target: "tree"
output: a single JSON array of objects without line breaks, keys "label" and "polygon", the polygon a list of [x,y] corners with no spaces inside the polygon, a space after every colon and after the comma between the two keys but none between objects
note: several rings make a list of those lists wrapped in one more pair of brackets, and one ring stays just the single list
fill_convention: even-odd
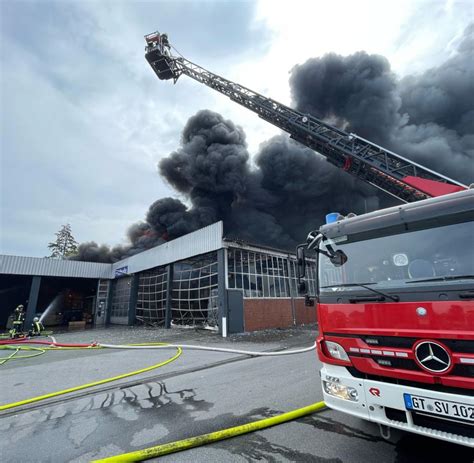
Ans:
[{"label": "tree", "polygon": [[49,243],[48,247],[52,252],[50,256],[51,258],[64,259],[72,255],[77,254],[78,250],[78,244],[72,235],[70,223],[62,226],[60,230],[56,234],[56,241]]}]

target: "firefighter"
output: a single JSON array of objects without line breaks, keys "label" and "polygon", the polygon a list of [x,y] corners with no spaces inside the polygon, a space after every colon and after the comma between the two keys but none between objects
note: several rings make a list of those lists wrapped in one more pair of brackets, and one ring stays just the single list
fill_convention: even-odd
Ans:
[{"label": "firefighter", "polygon": [[20,304],[16,308],[14,312],[13,325],[12,329],[10,331],[10,336],[11,338],[15,338],[19,336],[23,331],[24,320],[25,318],[24,306]]},{"label": "firefighter", "polygon": [[44,326],[38,317],[34,317],[32,325],[32,328],[29,333],[30,336],[40,336],[42,331],[44,331]]},{"label": "firefighter", "polygon": [[157,46],[161,46],[161,37],[159,33],[154,37],[153,36],[152,46],[153,48]]},{"label": "firefighter", "polygon": [[171,54],[170,51],[170,45],[168,39],[168,37],[166,33],[165,33],[161,35],[161,42],[163,49],[163,53],[169,56]]}]

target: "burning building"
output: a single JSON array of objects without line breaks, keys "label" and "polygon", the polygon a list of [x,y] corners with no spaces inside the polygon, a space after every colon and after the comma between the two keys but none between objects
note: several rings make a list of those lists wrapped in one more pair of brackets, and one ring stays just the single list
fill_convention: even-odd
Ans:
[{"label": "burning building", "polygon": [[[274,248],[258,246],[250,243],[224,237],[222,221],[208,226],[113,263],[99,263],[0,255],[0,273],[1,323],[5,327],[10,312],[21,302],[27,307],[27,325],[37,314],[46,312],[45,323],[52,325],[65,325],[79,321],[92,326],[145,324],[170,328],[172,326],[204,326],[217,330],[223,334],[312,323],[316,321],[315,307],[306,307],[297,290],[295,255]],[[310,262],[307,270],[310,277],[315,270]],[[315,288],[310,286],[310,292],[314,295]]]}]

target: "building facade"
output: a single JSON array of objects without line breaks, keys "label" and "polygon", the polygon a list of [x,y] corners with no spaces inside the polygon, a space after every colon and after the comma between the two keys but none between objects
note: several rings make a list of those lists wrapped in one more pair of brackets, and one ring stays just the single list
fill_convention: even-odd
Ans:
[{"label": "building facade", "polygon": [[[296,260],[293,254],[224,238],[222,221],[112,264],[106,264],[10,256],[0,256],[0,294],[11,294],[1,305],[12,312],[16,304],[25,302],[27,307],[27,325],[35,315],[51,311],[55,300],[57,308],[65,319],[81,316],[96,327],[111,324],[142,324],[165,327],[178,326],[203,326],[227,334],[271,328],[281,328],[316,322],[316,311],[314,307],[307,307],[297,291]],[[310,294],[315,294],[315,267],[311,261],[307,268]],[[1,323],[6,324],[8,315],[3,308]],[[78,308],[74,308],[75,296]]]}]

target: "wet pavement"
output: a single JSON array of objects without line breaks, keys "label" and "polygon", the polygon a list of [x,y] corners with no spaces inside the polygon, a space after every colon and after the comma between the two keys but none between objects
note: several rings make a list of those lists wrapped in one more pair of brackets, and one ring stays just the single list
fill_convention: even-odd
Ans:
[{"label": "wet pavement", "polygon": [[[322,399],[318,373],[319,363],[314,352],[282,357],[252,358],[240,355],[186,350],[175,362],[145,374],[54,399],[49,403],[33,404],[23,408],[0,413],[0,453],[3,462],[85,462],[242,424],[314,403]],[[376,425],[327,409],[319,413],[279,426],[154,460],[166,462],[292,462],[436,462],[445,451],[455,456],[456,462],[473,461],[472,453],[466,448],[395,431],[388,442],[381,438]],[[2,381],[1,404],[140,368],[162,361],[173,355],[175,351],[84,351],[49,352],[36,358],[11,361],[0,367]],[[209,345],[252,350],[273,350],[286,347],[297,348],[311,345],[316,335],[314,329],[277,330],[223,339],[214,333],[191,330],[160,330],[123,327],[110,329],[57,334],[58,342],[88,342],[92,340],[117,343],[144,342],[168,342]]]}]

